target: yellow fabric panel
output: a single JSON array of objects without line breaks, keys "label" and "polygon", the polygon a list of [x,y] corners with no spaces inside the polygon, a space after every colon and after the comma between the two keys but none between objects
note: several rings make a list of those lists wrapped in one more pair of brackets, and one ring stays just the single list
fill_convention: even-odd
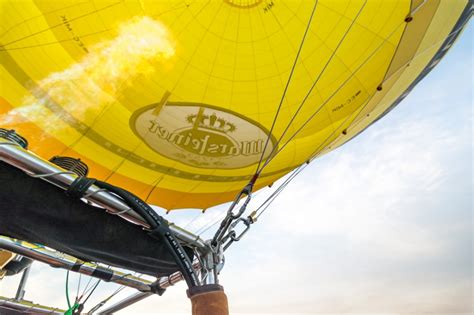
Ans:
[{"label": "yellow fabric panel", "polygon": [[[413,82],[413,78],[417,77],[425,68],[430,69],[435,66],[443,55],[436,57],[437,53],[441,52],[445,53],[451,46],[456,37],[462,30],[467,21],[457,27],[454,27],[460,14],[465,8],[466,4],[462,1],[441,2],[431,23],[429,28],[424,34],[424,38],[419,44],[418,48],[414,55],[403,65],[399,69],[395,75],[391,75],[384,84],[387,88],[383,90],[383,96],[374,104],[370,104],[361,114],[357,121],[348,130],[347,136],[342,135],[331,145],[333,149],[343,144],[355,135],[361,132],[371,124],[374,120],[382,115],[400,96],[405,97],[410,91],[409,87]],[[445,44],[445,40],[449,36],[450,42]]]},{"label": "yellow fabric panel", "polygon": [[459,20],[467,4],[465,0],[399,1],[361,0],[278,1],[274,0],[156,1],[147,0],[49,1],[44,0],[16,1],[1,0],[0,48],[1,73],[0,125],[5,128],[13,128],[31,141],[30,149],[47,158],[56,155],[80,157],[89,163],[92,175],[131,190],[150,202],[169,209],[192,207],[204,208],[233,199],[254,174],[260,161],[268,161],[257,182],[257,188],[270,184],[302,163],[347,141],[384,113],[411,85],[423,72]]}]

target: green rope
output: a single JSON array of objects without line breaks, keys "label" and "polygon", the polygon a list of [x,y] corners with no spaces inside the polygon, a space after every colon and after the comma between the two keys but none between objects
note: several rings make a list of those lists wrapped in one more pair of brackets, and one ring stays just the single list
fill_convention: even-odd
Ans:
[{"label": "green rope", "polygon": [[66,278],[65,289],[66,297],[69,310],[70,308],[71,310],[71,305],[69,297],[68,287],[69,279],[69,269],[66,274]]},{"label": "green rope", "polygon": [[69,283],[69,270],[68,270],[66,275],[66,279],[65,290],[68,307],[68,311],[67,309],[64,314],[67,315],[73,315],[80,305],[80,303],[76,301],[74,305],[71,306],[71,302],[70,302],[68,285]]}]

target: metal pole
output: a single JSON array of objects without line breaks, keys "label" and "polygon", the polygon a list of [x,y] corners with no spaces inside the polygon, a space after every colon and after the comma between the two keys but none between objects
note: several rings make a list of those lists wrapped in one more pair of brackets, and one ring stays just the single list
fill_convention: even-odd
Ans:
[{"label": "metal pole", "polygon": [[[99,314],[110,314],[116,312],[144,299],[152,294],[149,292],[138,292],[132,295],[101,311]],[[167,277],[163,277],[157,280],[157,284],[161,289],[165,289],[172,286],[177,283],[183,280],[183,276],[182,276],[181,272],[176,272]],[[193,268],[197,271],[201,269],[200,264],[197,260],[193,264]]]},{"label": "metal pole", "polygon": [[[66,190],[77,177],[76,174],[65,173],[63,169],[56,165],[37,156],[11,141],[0,137],[0,160],[5,162],[24,171],[30,175],[41,175],[50,174],[50,176],[40,178],[54,185]],[[107,209],[110,212],[138,225],[148,228],[148,224],[144,221],[142,217],[134,211],[118,198],[106,191],[101,190],[98,186],[92,185],[87,191],[84,198]],[[204,251],[208,250],[207,244],[198,236],[171,223],[170,224],[170,229],[180,241]]]},{"label": "metal pole", "polygon": [[22,300],[25,294],[25,288],[26,284],[30,271],[31,266],[28,266],[23,272],[18,288],[15,296],[15,300],[19,301]]},{"label": "metal pole", "polygon": [[[84,263],[79,268],[71,269],[76,263],[77,259],[69,255],[41,247],[36,246],[27,242],[15,240],[4,236],[0,236],[0,249],[4,249],[12,252],[55,267],[72,271],[94,277],[93,273],[100,266],[92,263]],[[151,286],[154,282],[140,277],[133,276],[129,274],[118,271],[111,268],[112,277],[108,281],[136,289],[145,293],[151,292]],[[161,289],[165,289],[183,280],[182,274],[178,271],[168,276],[162,277],[155,282]],[[198,272],[201,268],[200,263],[196,260],[193,264],[193,268]]]},{"label": "metal pole", "polygon": [[41,314],[56,315],[63,315],[65,311],[61,309],[48,307],[26,301],[18,301],[14,299],[10,299],[0,296],[0,314],[33,314],[37,315]]},{"label": "metal pole", "polygon": [[[98,268],[103,268],[98,265],[89,263],[85,263],[72,270],[78,260],[74,257],[44,248],[37,248],[37,246],[21,241],[16,241],[7,237],[0,237],[0,249],[4,249],[40,262],[42,262],[58,268],[74,271],[88,276],[95,277]],[[110,278],[106,281],[112,282],[142,291],[152,291],[151,287],[152,281],[125,273],[112,269],[107,269]]]},{"label": "metal pole", "polygon": [[99,314],[112,314],[123,309],[144,299],[152,295],[151,293],[145,292],[138,292],[128,297],[105,309],[98,313]]}]

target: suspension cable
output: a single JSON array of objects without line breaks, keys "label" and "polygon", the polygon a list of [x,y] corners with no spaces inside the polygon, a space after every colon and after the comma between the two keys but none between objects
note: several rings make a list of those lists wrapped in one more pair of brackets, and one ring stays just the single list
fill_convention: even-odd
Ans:
[{"label": "suspension cable", "polygon": [[291,173],[279,187],[255,210],[255,221],[264,213],[271,204],[279,195],[289,184],[308,164],[309,163],[303,163],[305,164],[301,165]]},{"label": "suspension cable", "polygon": [[[458,28],[452,31],[444,40],[438,41],[434,44],[426,48],[422,51],[418,53],[402,65],[381,83],[385,82],[389,80],[403,69],[414,60],[423,54],[452,36],[455,35],[462,30],[467,21]],[[319,149],[334,135],[337,130],[341,128],[351,117],[347,117],[337,128],[335,128],[333,132],[315,149],[306,163],[316,158],[320,153]],[[363,110],[368,104],[375,94],[375,90],[367,99],[360,109],[354,120],[358,118],[357,117]],[[419,8],[425,3],[421,3],[412,13],[413,14],[419,10]]]},{"label": "suspension cable", "polygon": [[[398,29],[401,25],[405,23],[405,19],[404,21],[397,25],[395,28],[381,44],[372,52],[356,70],[352,72],[348,79],[344,81],[328,99],[306,120],[300,128],[284,143],[284,145],[273,154],[274,149],[260,170],[259,173],[275,158],[277,154],[281,152],[284,148],[315,116],[334,96],[360,69],[364,66],[387,41]],[[409,16],[413,17],[426,2],[423,2],[413,10],[410,11]],[[289,124],[282,135],[277,142],[278,143],[281,141],[289,126],[294,119],[292,118]],[[431,46],[422,52],[413,57],[407,64],[417,57],[419,55],[430,48]],[[460,30],[455,30],[448,35],[448,38],[459,31]],[[303,101],[306,101],[307,97],[312,90],[314,86],[312,86]],[[355,22],[361,11],[361,9],[353,21],[351,25]],[[393,74],[387,79],[383,81],[385,81],[393,76]],[[396,71],[403,69],[403,66]],[[366,1],[362,7],[362,8],[366,5]],[[297,113],[299,112],[300,106],[297,111]]]},{"label": "suspension cable", "polygon": [[[231,239],[224,247],[226,250],[232,242],[240,240],[240,238],[257,219],[268,209],[270,205],[288,185],[309,163],[321,153],[320,148],[326,144],[332,137],[353,115],[350,115],[336,128],[333,131],[312,153],[307,161],[299,165],[271,195],[246,219],[241,219],[247,226],[243,233],[236,237],[233,228],[228,235]],[[273,155],[274,150],[271,152],[270,157],[256,174],[257,176],[275,156],[284,149],[284,148],[319,111],[348,81],[351,78],[359,71],[361,67],[367,63],[373,56],[387,41],[387,39],[391,37],[403,23],[400,23],[390,34],[367,58],[356,70],[352,72],[350,77],[344,82],[338,88],[304,123],[277,152]],[[368,96],[353,120],[357,119],[358,115],[364,110],[377,91],[375,89],[372,94]],[[405,65],[409,63],[423,53],[436,45],[434,44],[414,56],[405,64],[394,72],[398,72],[403,69]],[[300,110],[303,104],[300,104],[300,106],[280,138],[277,143],[281,141],[289,126]],[[463,25],[459,28],[452,32],[448,36],[448,38],[463,29]],[[410,11],[410,16],[417,12],[424,2],[411,12]],[[395,73],[394,73],[385,79],[382,83],[390,79]],[[314,84],[303,101],[304,102],[314,86]],[[234,223],[231,228],[235,227]],[[203,232],[209,228],[208,226]]]},{"label": "suspension cable", "polygon": [[[299,105],[296,111],[288,123],[283,132],[270,152],[269,157],[273,156],[272,155],[278,147],[279,144],[295,119],[311,94],[316,85],[325,72],[328,66],[334,57],[344,41],[344,40],[356,22],[363,9],[367,3],[367,0],[366,0],[359,10],[357,14],[339,41],[336,47],[329,58],[326,62],[323,68],[314,81],[312,85],[308,91]],[[260,163],[257,168],[257,174],[262,171],[258,169],[260,165]],[[262,170],[265,166],[265,163],[262,168]]]},{"label": "suspension cable", "polygon": [[387,39],[391,37],[398,29],[404,23],[404,21],[398,25],[387,38],[362,62],[340,86],[311,114],[305,121],[290,137],[272,156],[267,159],[260,170],[260,172],[288,145],[291,141],[320,111],[341,89],[349,80],[353,78],[358,71],[374,56],[387,41]]},{"label": "suspension cable", "polygon": [[[229,208],[226,215],[222,221],[220,226],[217,230],[211,242],[212,246],[217,249],[230,238],[231,242],[224,246],[224,250],[234,241],[238,241],[243,234],[247,231],[250,226],[250,218],[242,219],[241,217],[250,201],[251,200],[253,187],[259,175],[259,169],[262,162],[272,133],[275,126],[282,106],[284,101],[294,73],[309,30],[315,13],[318,2],[317,0],[315,2],[307,24],[294,61],[279,103],[261,155],[254,175],[249,182],[236,197]],[[233,229],[238,222],[244,222],[248,228],[237,238]],[[245,200],[236,213],[233,213],[234,209],[244,196]],[[206,228],[203,232],[207,230]]]},{"label": "suspension cable", "polygon": [[301,41],[293,64],[288,78],[282,95],[275,115],[269,132],[257,167],[256,174],[257,174],[261,164],[272,133],[276,123],[289,86],[295,69],[307,35],[309,29],[319,0],[316,0],[313,7],[311,14]]}]

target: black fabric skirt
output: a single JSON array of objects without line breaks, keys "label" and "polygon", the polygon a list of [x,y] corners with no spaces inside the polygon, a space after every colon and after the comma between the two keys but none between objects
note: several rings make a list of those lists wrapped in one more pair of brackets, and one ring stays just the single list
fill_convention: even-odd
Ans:
[{"label": "black fabric skirt", "polygon": [[[27,175],[22,171],[0,161],[0,234],[33,243],[38,243],[68,254],[85,261],[99,262],[155,276],[165,276],[179,270],[165,244],[150,237],[141,227],[128,222],[117,216],[106,213],[104,209],[89,205],[78,199],[74,199],[66,195],[64,191],[59,188],[40,179],[36,179]],[[191,258],[194,253],[187,247],[188,254]]]}]

